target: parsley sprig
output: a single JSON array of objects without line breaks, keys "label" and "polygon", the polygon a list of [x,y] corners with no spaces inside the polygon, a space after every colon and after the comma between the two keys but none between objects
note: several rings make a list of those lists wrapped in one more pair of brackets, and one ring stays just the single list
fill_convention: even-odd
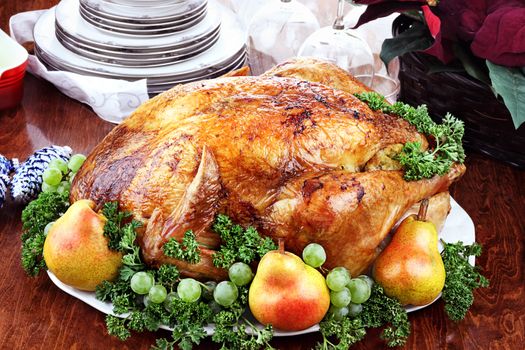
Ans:
[{"label": "parsley sprig", "polygon": [[140,257],[140,249],[136,242],[137,235],[135,230],[143,224],[136,220],[128,220],[133,215],[129,212],[119,210],[118,202],[114,201],[105,203],[102,208],[102,213],[107,220],[104,226],[104,234],[108,239],[108,247],[113,250],[123,252],[122,262],[123,262],[120,272],[120,276],[123,281],[129,281],[135,272],[143,270],[145,266]]},{"label": "parsley sprig", "polygon": [[104,226],[104,235],[109,239],[108,246],[111,250],[121,251],[120,244],[124,222],[131,217],[131,213],[126,211],[118,211],[118,202],[114,201],[105,203],[102,208],[102,213],[107,220]]},{"label": "parsley sprig", "polygon": [[[137,243],[137,236],[136,229],[141,226],[140,222],[133,220],[126,224],[122,223],[124,219],[130,217],[129,213],[118,211],[118,202],[111,202],[105,204],[102,211],[108,220],[105,225],[104,232],[109,232],[108,227],[111,229],[109,238],[108,247],[114,246],[116,250],[122,252],[122,265],[120,269],[118,279],[112,282],[105,281],[96,288],[95,294],[97,299],[104,301],[111,301],[113,304],[113,312],[116,314],[123,314],[128,312],[136,307],[137,301],[134,292],[131,290],[130,281],[132,277],[136,272],[145,270],[146,266],[143,262],[140,255],[140,248]],[[124,322],[120,320],[116,320],[110,317],[107,320],[108,331],[112,331],[121,339],[125,333],[121,331],[118,327],[123,327]]]},{"label": "parsley sprig", "polygon": [[405,144],[397,159],[405,170],[404,178],[408,181],[417,180],[424,178],[429,178],[435,175],[443,175],[447,173],[455,162],[464,163],[465,155],[462,144],[462,140],[464,133],[464,123],[448,113],[443,119],[442,124],[438,124],[430,118],[427,108],[423,105],[416,108],[398,101],[391,106],[380,94],[373,92],[362,92],[354,95],[358,98],[369,105],[372,110],[390,114],[398,115],[416,127],[418,131],[433,138],[435,144],[433,148],[423,151],[419,142],[409,142]]},{"label": "parsley sprig", "polygon": [[360,316],[366,328],[377,328],[385,326],[381,334],[381,338],[385,340],[390,347],[401,346],[405,344],[407,339],[410,334],[410,325],[406,311],[399,301],[386,295],[383,289],[379,284],[375,283],[372,288],[372,293],[370,298],[367,302],[363,304],[363,310]]},{"label": "parsley sprig", "polygon": [[476,243],[469,245],[464,245],[463,242],[449,243],[442,241],[444,248],[441,254],[444,262],[446,274],[445,285],[442,293],[442,297],[445,303],[445,311],[450,319],[456,321],[462,320],[473,303],[474,299],[473,290],[480,287],[488,287],[490,281],[479,273],[478,269],[470,264],[468,260],[470,256],[480,257],[482,249],[480,245]]},{"label": "parsley sprig", "polygon": [[196,237],[193,231],[189,230],[185,232],[185,233],[181,243],[174,238],[170,238],[163,246],[163,251],[166,256],[171,257],[177,259],[186,261],[192,264],[195,264],[201,261],[199,245],[197,241],[196,242]]},{"label": "parsley sprig", "polygon": [[212,338],[214,342],[222,345],[221,349],[241,349],[245,350],[274,349],[269,343],[273,336],[273,330],[271,325],[268,325],[262,329],[260,329],[251,323],[244,315],[248,302],[248,287],[239,287],[239,297],[235,303],[227,308],[222,310],[215,315],[213,321],[215,325],[215,329]]},{"label": "parsley sprig", "polygon": [[213,312],[209,305],[201,301],[193,303],[187,303],[177,298],[173,298],[166,304],[165,313],[165,324],[169,325],[173,328],[171,341],[164,338],[158,339],[153,349],[157,349],[170,350],[174,349],[176,344],[182,350],[191,350],[194,345],[198,345],[207,335],[204,327],[212,321],[213,316]]},{"label": "parsley sprig", "polygon": [[22,213],[22,228],[23,232],[21,237],[22,243],[21,262],[22,266],[28,275],[33,276],[37,276],[39,272],[46,269],[46,265],[43,256],[43,248],[46,237],[44,231],[45,227],[51,222],[57,220],[67,209],[69,205],[68,197],[67,193],[61,194],[57,192],[41,192],[37,198],[29,203]]},{"label": "parsley sprig", "polygon": [[214,254],[213,258],[213,262],[215,266],[223,268],[229,268],[233,263],[238,261],[248,263],[248,264],[258,258],[261,258],[269,251],[277,249],[277,245],[268,237],[262,238],[258,233],[256,229],[252,227],[244,228],[242,226],[234,224],[228,216],[219,214],[216,218],[213,225],[213,230],[220,236],[222,243],[219,251]]},{"label": "parsley sprig", "polygon": [[[368,301],[362,304],[363,308],[362,312],[354,318],[345,317],[341,320],[336,320],[329,313],[320,324],[320,330],[323,337],[323,342],[317,344],[316,350],[339,349],[348,349],[349,346],[363,339],[366,333],[366,328],[374,328],[385,327],[381,334],[381,338],[384,339],[389,347],[401,346],[405,344],[410,332],[410,325],[407,313],[403,306],[396,300],[385,295],[382,287],[377,283],[373,285],[371,295]],[[336,339],[331,342],[330,339]]]},{"label": "parsley sprig", "polygon": [[[341,320],[337,320],[331,315],[330,315],[320,323],[320,331],[323,337],[323,341],[317,344],[315,350],[326,350],[330,349],[339,350],[347,350],[352,345],[363,339],[366,334],[366,330],[362,321],[360,318],[352,319],[345,317]],[[336,343],[330,341],[330,338],[336,338]]]}]

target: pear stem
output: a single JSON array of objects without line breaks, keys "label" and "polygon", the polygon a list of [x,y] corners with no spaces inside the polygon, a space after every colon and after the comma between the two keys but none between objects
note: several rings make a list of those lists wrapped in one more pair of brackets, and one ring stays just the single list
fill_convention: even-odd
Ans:
[{"label": "pear stem", "polygon": [[281,254],[284,254],[285,253],[284,240],[282,239],[278,239],[278,249]]},{"label": "pear stem", "polygon": [[429,203],[429,200],[426,198],[422,200],[417,216],[417,220],[420,221],[426,221],[426,217]]}]

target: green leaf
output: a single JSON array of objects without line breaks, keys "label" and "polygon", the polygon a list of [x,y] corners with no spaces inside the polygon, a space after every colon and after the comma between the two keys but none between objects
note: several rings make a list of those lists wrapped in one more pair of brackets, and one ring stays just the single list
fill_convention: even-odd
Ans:
[{"label": "green leaf", "polygon": [[489,69],[489,73],[492,83],[492,85],[496,92],[503,97],[504,102],[512,117],[515,128],[518,129],[525,121],[525,74],[518,68],[510,68],[498,65],[495,64],[487,60],[486,63]]},{"label": "green leaf", "polygon": [[424,50],[431,46],[432,42],[432,39],[427,29],[423,23],[415,22],[410,28],[392,39],[386,39],[383,43],[380,55],[381,60],[388,66],[388,63],[395,57],[411,52]]},{"label": "green leaf", "polygon": [[466,72],[471,76],[475,78],[488,85],[490,85],[490,79],[486,71],[485,67],[481,66],[480,63],[465,46],[455,43],[453,46],[453,50],[455,55],[461,62]]}]

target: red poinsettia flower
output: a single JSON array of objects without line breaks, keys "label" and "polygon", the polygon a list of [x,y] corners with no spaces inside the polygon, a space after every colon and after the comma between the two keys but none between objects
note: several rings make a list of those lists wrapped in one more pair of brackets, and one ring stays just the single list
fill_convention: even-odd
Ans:
[{"label": "red poinsettia flower", "polygon": [[426,5],[421,7],[427,24],[430,32],[433,38],[436,38],[441,29],[441,21],[431,10],[429,6]]},{"label": "red poinsettia flower", "polygon": [[511,67],[525,67],[525,0],[464,0],[418,1],[400,0],[396,1],[388,0],[355,0],[356,3],[369,5],[359,20],[357,26],[379,17],[383,17],[395,12],[400,12],[417,9],[423,12],[427,25],[432,36],[435,40],[434,44],[429,48],[425,52],[438,58],[446,64],[454,59],[453,45],[457,42],[469,46],[474,55],[500,65]]},{"label": "red poinsettia flower", "polygon": [[489,7],[489,12],[482,25],[476,33],[471,45],[471,49],[475,56],[481,57],[500,65],[512,67],[525,67],[525,3],[522,3],[517,6],[511,6],[507,4],[498,8],[493,7]]}]

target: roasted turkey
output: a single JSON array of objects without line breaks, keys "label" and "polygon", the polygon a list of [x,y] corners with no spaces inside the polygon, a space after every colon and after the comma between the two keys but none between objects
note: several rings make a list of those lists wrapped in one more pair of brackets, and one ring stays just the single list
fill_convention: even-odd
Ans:
[{"label": "roasted turkey", "polygon": [[[113,129],[91,153],[72,184],[71,200],[92,199],[99,205],[107,201],[119,201],[121,208],[129,211],[144,224],[139,238],[145,260],[150,264],[175,263],[186,276],[221,279],[226,272],[213,266],[211,258],[221,239],[209,228],[215,216],[223,212],[242,225],[254,225],[262,234],[284,241],[287,249],[300,254],[303,247],[310,242],[321,243],[327,252],[326,267],[346,266],[354,276],[364,271],[377,256],[379,245],[406,211],[424,198],[432,197],[430,212],[435,211],[436,222],[443,221],[449,207],[447,190],[464,172],[463,165],[456,165],[444,176],[418,181],[405,182],[399,164],[393,159],[405,142],[418,141],[428,148],[428,140],[410,124],[397,116],[374,112],[351,94],[369,89],[334,65],[313,59],[295,59],[278,66],[261,76],[245,76],[227,77],[177,86],[143,104],[124,122]],[[166,257],[162,251],[163,244],[172,237],[180,239],[189,228],[193,230],[201,246],[201,263],[191,264]]]}]

